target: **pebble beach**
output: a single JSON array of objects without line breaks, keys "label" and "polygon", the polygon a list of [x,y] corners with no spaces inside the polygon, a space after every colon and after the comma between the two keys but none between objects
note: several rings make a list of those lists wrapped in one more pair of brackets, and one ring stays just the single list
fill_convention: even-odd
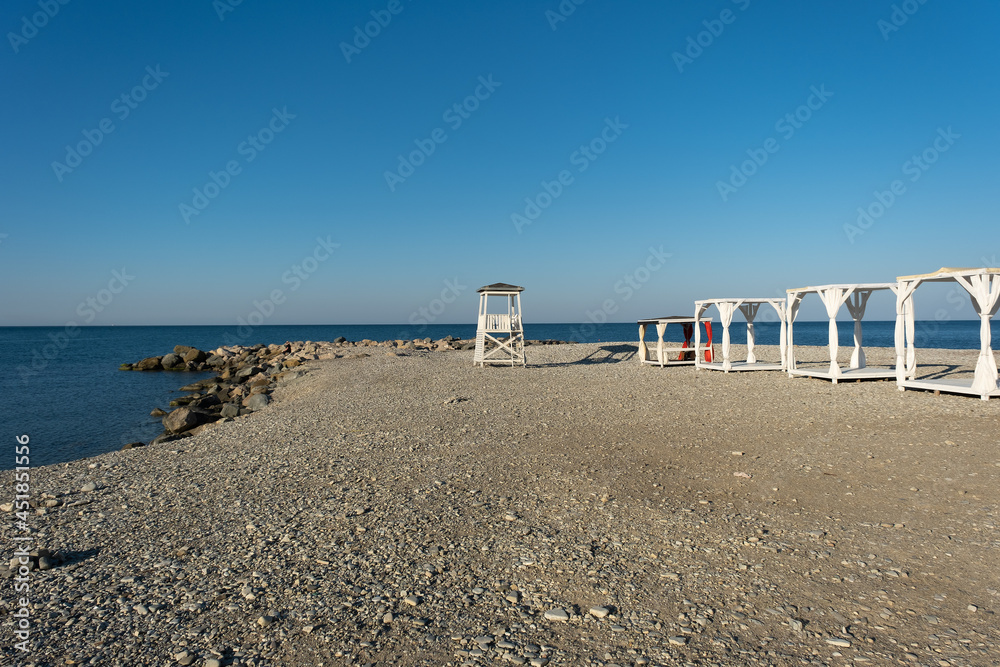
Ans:
[{"label": "pebble beach", "polygon": [[[27,593],[4,595],[2,663],[42,665],[720,665],[988,665],[1000,663],[1000,537],[998,533],[1000,401],[898,390],[892,380],[834,384],[772,372],[726,373],[639,364],[635,342],[528,346],[528,367],[472,367],[472,351],[373,346],[303,362],[275,382],[260,408],[201,425],[193,436],[31,470],[32,569]],[[919,360],[972,370],[976,352],[923,349]],[[16,595],[28,595],[31,629],[26,652],[15,649]],[[869,348],[868,365],[893,364],[893,350]],[[10,512],[0,531],[8,548],[18,533]],[[828,360],[826,348],[801,348],[804,362]],[[776,349],[758,345],[758,358],[777,359]],[[12,489],[14,471],[3,471],[5,488]],[[0,573],[13,581],[17,563]]]}]

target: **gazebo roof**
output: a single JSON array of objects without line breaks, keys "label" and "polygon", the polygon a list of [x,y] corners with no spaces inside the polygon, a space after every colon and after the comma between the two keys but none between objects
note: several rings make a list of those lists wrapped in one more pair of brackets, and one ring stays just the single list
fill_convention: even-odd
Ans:
[{"label": "gazebo roof", "polygon": [[488,292],[489,293],[510,293],[521,292],[525,289],[523,287],[504,283],[496,283],[484,286],[478,289],[477,292],[482,293]]},{"label": "gazebo roof", "polygon": [[867,290],[895,290],[897,283],[857,283],[855,284],[833,284],[786,289],[786,293],[803,293],[818,292],[829,289],[835,288],[856,290],[854,289]]},{"label": "gazebo roof", "polygon": [[897,277],[897,280],[914,280],[918,279],[927,280],[943,280],[952,279],[957,275],[964,276],[982,274],[1000,274],[1000,269],[996,268],[962,268],[944,267],[932,273],[903,276]]}]

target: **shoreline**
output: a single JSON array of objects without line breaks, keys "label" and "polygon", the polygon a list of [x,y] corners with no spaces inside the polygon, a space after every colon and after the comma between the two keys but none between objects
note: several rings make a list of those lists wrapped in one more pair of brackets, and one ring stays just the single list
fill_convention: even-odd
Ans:
[{"label": "shoreline", "polygon": [[[1000,636],[993,614],[1000,604],[996,487],[1000,474],[995,434],[1000,418],[998,402],[898,390],[889,382],[832,385],[773,372],[728,373],[642,366],[635,358],[635,342],[529,347],[527,368],[472,368],[471,355],[383,349],[382,354],[305,362],[306,374],[277,385],[267,408],[180,440],[30,470],[32,494],[39,505],[27,517],[52,568],[31,572],[33,661],[151,664],[480,664],[497,659],[528,664],[801,664],[801,660],[865,659],[875,663],[948,659],[957,664],[983,664],[1000,658]],[[10,544],[14,528],[8,520],[0,530]]]}]

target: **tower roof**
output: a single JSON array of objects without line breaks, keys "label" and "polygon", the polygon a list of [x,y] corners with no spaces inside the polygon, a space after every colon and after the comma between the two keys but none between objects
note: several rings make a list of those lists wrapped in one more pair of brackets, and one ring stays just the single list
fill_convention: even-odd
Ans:
[{"label": "tower roof", "polygon": [[521,292],[525,289],[523,287],[504,283],[494,283],[494,284],[483,286],[476,291],[480,293],[489,292],[498,292],[502,293],[517,292]]}]

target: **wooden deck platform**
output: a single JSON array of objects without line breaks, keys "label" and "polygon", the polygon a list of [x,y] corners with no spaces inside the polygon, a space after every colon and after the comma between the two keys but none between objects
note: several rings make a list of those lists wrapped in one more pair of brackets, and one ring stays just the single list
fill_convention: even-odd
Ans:
[{"label": "wooden deck platform", "polygon": [[974,391],[971,387],[973,380],[972,376],[965,378],[943,379],[926,379],[904,380],[901,384],[897,383],[899,390],[912,389],[951,393],[974,396],[980,396],[983,400],[987,400],[991,397],[1000,398],[1000,388],[983,397],[978,391]]},{"label": "wooden deck platform", "polygon": [[[776,362],[768,362],[758,361],[753,363],[749,363],[745,361],[733,361],[728,372],[755,371],[779,371],[783,370],[783,364]],[[722,362],[713,362],[709,363],[703,362],[697,366],[700,369],[704,369],[720,371],[725,371]]]},{"label": "wooden deck platform", "polygon": [[839,376],[835,377],[830,373],[828,365],[821,367],[799,367],[788,371],[790,376],[810,377],[830,380],[835,384],[842,381],[853,381],[875,379],[895,379],[896,375],[894,368],[874,367],[854,368],[842,368]]}]

